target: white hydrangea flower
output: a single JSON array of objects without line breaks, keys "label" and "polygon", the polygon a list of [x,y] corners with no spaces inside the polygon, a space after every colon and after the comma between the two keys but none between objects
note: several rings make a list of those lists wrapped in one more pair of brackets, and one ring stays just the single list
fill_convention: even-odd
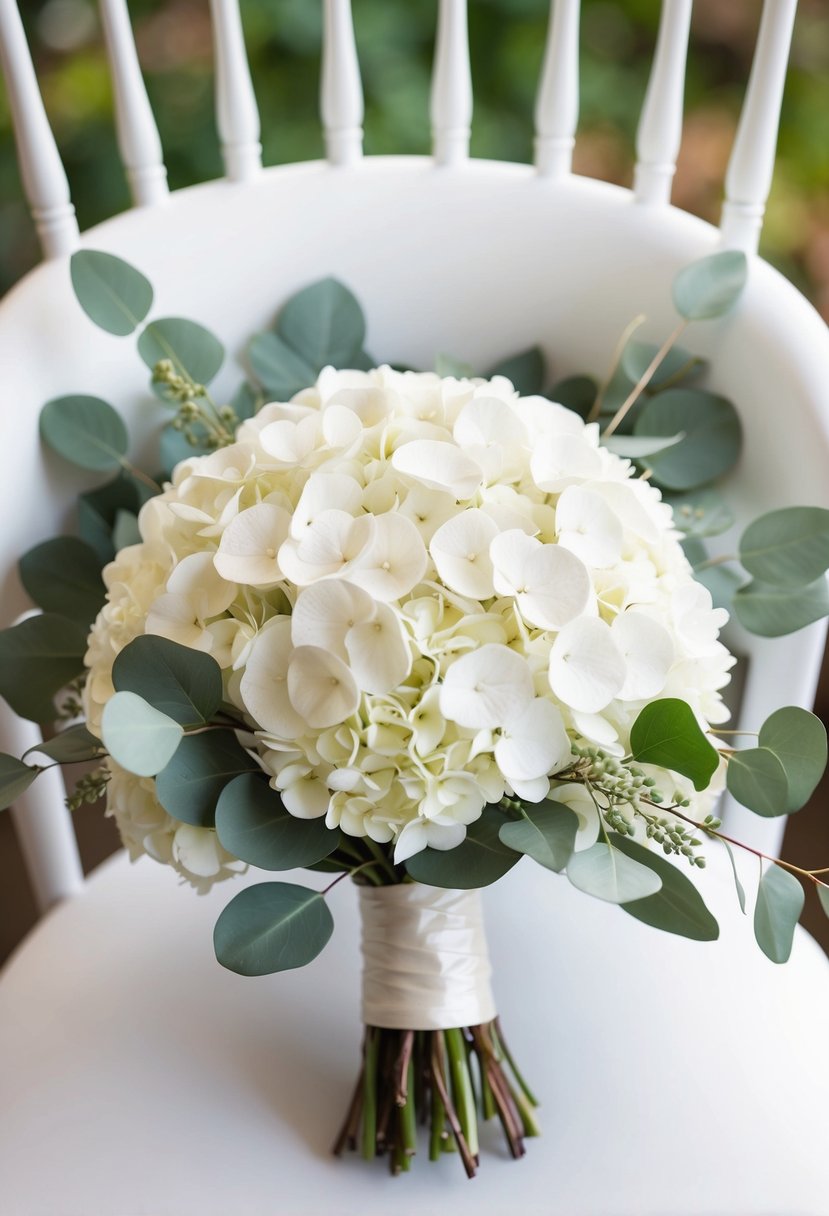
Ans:
[{"label": "white hydrangea flower", "polygon": [[[123,646],[145,631],[209,652],[223,670],[227,702],[237,706],[254,734],[262,767],[290,813],[391,845],[399,862],[423,848],[455,848],[486,805],[510,794],[537,801],[551,792],[579,815],[578,849],[593,843],[599,827],[594,805],[582,787],[555,778],[570,764],[572,744],[598,746],[619,757],[628,752],[630,728],[646,702],[681,695],[705,725],[728,717],[720,695],[734,661],[717,638],[726,616],[695,581],[658,490],[633,476],[632,465],[599,446],[598,428],[544,397],[520,397],[508,381],[448,378],[381,368],[368,372],[325,370],[290,403],[272,402],[240,427],[234,445],[179,464],[165,493],[147,503],[139,518],[143,542],[122,552],[104,573],[109,597],[90,634],[86,704],[90,729],[99,733],[102,708],[112,693],[112,664]],[[152,781],[130,777],[114,765],[109,802],[132,857],[147,851],[203,888],[235,867],[212,832],[176,823],[155,801]],[[684,784],[679,789],[703,815],[709,799]],[[669,793],[677,787],[675,777],[653,770]]]}]

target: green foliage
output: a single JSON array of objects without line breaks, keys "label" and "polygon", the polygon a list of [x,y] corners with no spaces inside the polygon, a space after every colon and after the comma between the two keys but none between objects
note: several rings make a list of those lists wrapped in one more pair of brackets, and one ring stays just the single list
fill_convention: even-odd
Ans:
[{"label": "green foliage", "polygon": [[62,614],[88,628],[105,602],[105,590],[101,576],[101,563],[94,549],[82,540],[67,535],[41,543],[27,552],[19,561],[19,572],[24,588],[36,605],[45,611]]},{"label": "green foliage", "polygon": [[825,885],[821,883],[817,885],[817,891],[820,904],[825,914],[829,917],[829,885]]},{"label": "green foliage", "polygon": [[608,902],[620,904],[644,899],[655,894],[661,889],[662,880],[655,870],[601,840],[588,849],[574,853],[567,867],[567,876],[572,885],[584,892]]},{"label": "green foliage", "polygon": [[446,353],[438,353],[435,359],[434,368],[435,373],[441,377],[452,377],[458,379],[473,378],[475,371],[471,364]]},{"label": "green foliage", "polygon": [[206,724],[219,709],[223,696],[221,670],[215,660],[207,654],[154,635],[141,635],[128,644],[116,657],[111,674],[116,691],[133,692],[186,729]]},{"label": "green foliage", "polygon": [[552,871],[559,872],[566,867],[572,855],[578,826],[578,817],[570,808],[551,799],[546,799],[540,803],[524,805],[522,819],[503,823],[499,830],[499,839],[504,845],[518,853],[526,855]]},{"label": "green foliage", "polygon": [[722,316],[733,308],[745,286],[748,274],[748,263],[744,253],[737,251],[722,251],[703,258],[681,269],[676,276],[673,285],[673,300],[677,312],[687,320],[695,321],[712,319]]},{"label": "green foliage", "polygon": [[540,395],[543,391],[545,369],[543,352],[537,345],[501,361],[485,373],[488,379],[498,376],[507,377],[520,394],[525,396]]},{"label": "green foliage", "polygon": [[711,594],[714,607],[721,607],[731,612],[734,597],[742,582],[741,575],[732,566],[724,564],[708,564],[709,556],[704,542],[699,536],[689,535],[682,540],[682,548],[693,568],[695,580],[707,588]]},{"label": "green foliage", "polygon": [[776,637],[790,634],[824,617],[829,615],[829,589],[825,578],[821,577],[807,586],[796,588],[775,586],[756,580],[742,587],[735,593],[733,601],[733,612],[740,624],[750,632],[763,637]]},{"label": "green foliage", "polygon": [[767,584],[786,587],[801,587],[816,580],[825,573],[829,564],[829,510],[813,507],[790,507],[765,514],[757,519],[746,529],[740,541],[739,555],[741,563],[752,577]]},{"label": "green foliage", "polygon": [[[679,347],[674,346],[668,352],[650,378],[646,391],[651,392],[661,389],[667,382],[676,383],[699,374],[706,368],[705,361]],[[659,345],[632,340],[627,343],[622,353],[620,366],[632,385],[639,383],[659,350]]]},{"label": "green foliage", "polygon": [[737,801],[762,817],[775,817],[786,813],[788,805],[788,784],[785,771],[781,762],[775,754],[767,748],[761,746],[740,751],[729,757],[726,780],[728,790]]},{"label": "green foliage", "polygon": [[121,417],[113,407],[101,399],[86,395],[69,395],[48,401],[40,413],[40,434],[46,444],[65,459],[81,468],[98,472],[111,472],[124,465],[129,441],[127,429]]},{"label": "green foliage", "polygon": [[50,739],[28,750],[25,755],[29,755],[33,752],[47,757],[51,760],[63,764],[92,760],[100,756],[103,750],[103,744],[84,725],[80,724],[69,728],[57,734]]},{"label": "green foliage", "polygon": [[252,371],[270,395],[279,400],[288,400],[315,381],[316,373],[310,364],[290,348],[277,333],[264,333],[254,337],[247,348]]},{"label": "green foliage", "polygon": [[118,477],[104,485],[79,495],[77,508],[78,528],[81,537],[95,552],[101,565],[106,564],[114,558],[116,550],[115,530],[122,512],[136,516],[145,499],[138,482],[126,472],[122,472]]},{"label": "green foliage", "polygon": [[153,292],[151,284],[140,272],[123,260],[110,254],[91,250],[78,250],[70,258],[70,272],[73,289],[82,308],[96,325],[113,335],[124,336],[132,334],[146,316],[152,304]]},{"label": "green foliage", "polygon": [[769,749],[781,763],[787,780],[787,812],[793,812],[802,808],[810,798],[822,777],[827,764],[827,731],[821,720],[808,711],[798,707],[784,707],[772,714],[761,727],[758,740],[760,747]]},{"label": "green foliage", "polygon": [[648,458],[649,464],[653,464],[652,457],[675,447],[683,442],[687,436],[684,431],[668,437],[653,438],[642,435],[612,435],[603,440],[603,446],[620,457],[634,460]]},{"label": "green foliage", "polygon": [[588,416],[595,402],[598,391],[598,384],[595,379],[584,375],[574,375],[560,380],[552,387],[548,395],[551,400],[571,409],[583,418]]},{"label": "green foliage", "polygon": [[710,392],[690,389],[670,389],[652,398],[645,404],[634,425],[634,434],[638,437],[672,437],[684,432],[684,439],[649,458],[654,481],[669,490],[687,491],[706,484],[724,475],[734,466],[740,454],[742,443],[742,430],[738,414],[731,402]]},{"label": "green foliage", "polygon": [[116,692],[107,702],[102,713],[102,732],[105,746],[115,761],[128,771],[138,776],[153,777],[166,767],[182,740],[183,730],[179,724],[131,691]]},{"label": "green foliage", "polygon": [[199,827],[213,827],[215,820],[216,807],[222,791],[239,774],[259,769],[256,763],[230,730],[216,730],[184,737],[169,761],[156,777],[156,796],[166,811],[176,819]]},{"label": "green foliage", "polygon": [[760,881],[754,915],[754,931],[757,942],[763,952],[773,963],[785,963],[790,956],[794,931],[804,904],[804,891],[798,879],[777,864],[771,864],[764,873]]},{"label": "green foliage", "polygon": [[317,371],[328,365],[340,368],[352,367],[354,357],[360,354],[366,334],[366,323],[361,306],[351,291],[336,279],[328,277],[301,290],[288,300],[279,314],[278,332],[288,346]]},{"label": "green foliage", "polygon": [[285,808],[279,795],[262,774],[245,773],[233,779],[222,791],[215,808],[215,825],[220,842],[231,854],[248,863],[267,870],[285,870],[316,865],[336,849],[340,832],[326,827],[324,818],[300,819],[290,814]]},{"label": "green foliage", "polygon": [[719,763],[719,754],[703,733],[689,705],[678,698],[667,698],[652,702],[640,712],[631,730],[631,753],[636,761],[666,768],[689,778],[697,790],[706,789]]},{"label": "green foliage", "polygon": [[18,797],[26,791],[36,778],[41,770],[37,767],[28,765],[12,756],[0,753],[0,811],[14,804]]},{"label": "green foliage", "polygon": [[446,851],[427,848],[406,861],[406,870],[413,879],[422,883],[443,888],[472,889],[484,887],[496,881],[509,871],[520,859],[520,855],[502,843],[498,833],[504,822],[504,813],[488,805],[479,819],[468,827],[466,839],[456,848]]},{"label": "green foliage", "polygon": [[214,948],[219,963],[230,970],[245,976],[263,975],[305,966],[321,952],[333,933],[333,919],[324,898],[317,892],[299,885],[284,883],[261,883],[247,888],[234,897],[221,914],[214,928]]},{"label": "green foliage", "polygon": [[83,672],[83,660],[86,650],[86,631],[75,622],[57,614],[45,613],[30,618],[0,633],[0,694],[19,716],[41,724],[53,721],[55,717],[54,695]]},{"label": "green foliage", "polygon": [[658,929],[697,941],[714,941],[720,936],[718,923],[706,906],[696,886],[669,861],[652,849],[646,848],[625,836],[611,833],[610,840],[614,847],[630,858],[652,870],[660,878],[662,885],[658,892],[640,899],[622,904],[625,911],[637,919]]},{"label": "green foliage", "polygon": [[664,495],[664,499],[672,506],[675,527],[687,536],[697,538],[715,536],[727,531],[735,522],[735,513],[716,490],[708,488],[695,490],[682,494]]},{"label": "green foliage", "polygon": [[198,385],[208,385],[221,368],[225,354],[223,344],[205,327],[191,320],[180,318],[163,318],[149,323],[141,334],[138,341],[138,353],[151,371],[161,360],[170,360],[178,374]]},{"label": "green foliage", "polygon": [[736,891],[740,907],[743,914],[746,915],[746,900],[745,891],[739,877],[733,852],[728,842],[720,837],[721,842],[725,848],[728,855],[731,866]]}]

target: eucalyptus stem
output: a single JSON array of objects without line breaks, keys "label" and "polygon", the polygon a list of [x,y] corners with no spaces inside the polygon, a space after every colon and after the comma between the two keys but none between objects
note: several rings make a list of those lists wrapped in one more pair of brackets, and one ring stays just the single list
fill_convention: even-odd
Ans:
[{"label": "eucalyptus stem", "polygon": [[593,405],[585,420],[589,423],[598,420],[607,390],[620,364],[625,349],[632,335],[647,319],[644,314],[639,314],[628,323],[617,343],[612,356],[610,366],[600,387]]},{"label": "eucalyptus stem", "polygon": [[602,434],[605,439],[614,433],[648,384],[668,353],[687,327],[688,321],[683,319],[660,347],[643,374],[628,396],[616,412]]}]

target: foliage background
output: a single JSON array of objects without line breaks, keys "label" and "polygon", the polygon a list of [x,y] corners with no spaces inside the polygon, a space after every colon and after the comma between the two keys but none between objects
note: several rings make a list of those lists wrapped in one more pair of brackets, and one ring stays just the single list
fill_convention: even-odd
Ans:
[{"label": "foliage background", "polygon": [[[805,292],[829,320],[829,0],[801,0],[781,124],[777,166],[761,251]],[[91,0],[20,0],[48,111],[67,170],[82,229],[122,210],[130,204],[113,134],[111,89],[95,8]],[[718,221],[725,168],[754,47],[761,0],[695,0],[687,84],[685,129],[673,196],[676,204],[714,222]],[[221,175],[212,98],[212,38],[207,0],[129,0],[140,56],[162,140],[172,189]],[[581,111],[575,170],[625,185],[631,181],[635,130],[653,48],[659,10],[657,0],[584,0],[581,41]],[[366,151],[423,153],[429,151],[428,94],[437,0],[352,0],[366,100]],[[261,118],[266,165],[318,157],[323,149],[317,113],[321,5],[314,0],[240,0]],[[547,24],[548,0],[471,0],[469,18],[475,100],[472,151],[475,156],[522,161],[531,159],[532,111]],[[21,194],[5,93],[0,88],[0,294],[37,262],[39,252]],[[828,784],[810,809],[792,819],[785,854],[800,864],[829,863]],[[79,824],[87,864],[93,864],[113,846],[104,821],[87,810]],[[0,826],[0,864],[12,884],[20,871],[7,815]],[[25,925],[14,925],[0,916],[0,958]],[[2,883],[26,918],[28,893]],[[826,935],[826,921],[812,909],[811,928]],[[821,700],[829,709],[829,680]]]}]

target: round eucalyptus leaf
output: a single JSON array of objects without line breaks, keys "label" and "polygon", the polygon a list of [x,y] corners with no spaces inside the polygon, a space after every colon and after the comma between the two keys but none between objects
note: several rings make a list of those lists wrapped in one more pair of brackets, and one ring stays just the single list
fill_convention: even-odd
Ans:
[{"label": "round eucalyptus leaf", "polygon": [[126,336],[132,333],[146,316],[153,301],[153,287],[143,274],[122,259],[107,253],[89,250],[78,250],[70,258],[70,275],[75,294],[84,311],[97,326],[114,335]]},{"label": "round eucalyptus leaf", "polygon": [[741,584],[741,577],[735,569],[726,565],[717,565],[694,571],[694,579],[707,588],[711,595],[713,608],[723,608],[730,613],[732,609],[734,597]]},{"label": "round eucalyptus leaf", "polygon": [[219,340],[207,329],[196,322],[182,318],[163,318],[149,323],[141,334],[138,341],[138,351],[145,364],[152,370],[160,360],[170,360],[178,373],[198,384],[207,385],[219,371],[224,360],[224,348]]},{"label": "round eucalyptus leaf", "polygon": [[83,725],[76,725],[62,731],[46,741],[27,751],[27,755],[34,753],[45,756],[52,760],[62,764],[80,762],[95,759],[103,753],[104,747],[100,739],[96,737]]},{"label": "round eucalyptus leaf", "polygon": [[4,810],[15,803],[18,797],[26,791],[36,778],[40,770],[38,767],[28,765],[14,757],[6,754],[0,754],[0,810]]},{"label": "round eucalyptus leaf", "polygon": [[681,269],[675,277],[673,287],[673,298],[676,311],[687,320],[708,320],[724,315],[734,306],[745,286],[748,274],[748,263],[745,254],[739,251],[722,251],[703,258]]},{"label": "round eucalyptus leaf", "polygon": [[817,889],[818,897],[822,908],[827,917],[829,917],[829,885],[818,884]]},{"label": "round eucalyptus leaf", "polygon": [[508,379],[522,396],[540,395],[543,391],[544,377],[544,354],[537,345],[526,350],[500,361],[486,373],[486,378],[490,379],[496,376],[502,376]]},{"label": "round eucalyptus leaf", "polygon": [[623,904],[624,910],[637,919],[658,929],[697,941],[714,941],[720,936],[718,923],[705,904],[695,884],[663,855],[619,834],[611,833],[610,840],[615,848],[655,872],[661,880],[661,889],[652,895]]},{"label": "round eucalyptus leaf", "polygon": [[829,615],[829,589],[825,576],[804,587],[792,588],[767,584],[756,580],[738,589],[733,598],[733,612],[740,624],[750,632],[763,637],[775,637],[787,635]]},{"label": "round eucalyptus leaf", "polygon": [[115,555],[113,532],[119,513],[123,511],[137,515],[141,502],[135,480],[123,471],[118,477],[102,486],[79,495],[77,507],[79,535],[96,553],[101,566],[112,560]]},{"label": "round eucalyptus leaf", "polygon": [[739,417],[732,403],[725,398],[701,390],[683,389],[670,389],[648,400],[635,420],[634,433],[637,437],[674,437],[684,432],[684,439],[648,458],[654,481],[669,490],[686,491],[706,484],[725,474],[737,461],[742,447],[742,430]]},{"label": "round eucalyptus leaf", "polygon": [[588,849],[574,853],[567,867],[567,876],[572,885],[586,893],[611,903],[622,904],[654,895],[662,887],[662,880],[654,870],[603,842],[598,842]]},{"label": "round eucalyptus leaf", "polygon": [[758,741],[760,747],[768,749],[778,758],[785,772],[788,788],[787,811],[793,812],[802,808],[809,799],[823,776],[827,761],[827,734],[825,726],[817,716],[799,707],[784,707],[772,714],[761,726]]},{"label": "round eucalyptus leaf", "polygon": [[776,755],[766,747],[761,746],[736,752],[729,758],[726,776],[727,788],[736,800],[757,814],[764,817],[775,817],[787,813],[789,793],[785,769]]},{"label": "round eucalyptus leaf", "polygon": [[298,392],[314,383],[318,374],[316,369],[289,346],[279,335],[272,333],[255,335],[248,346],[248,357],[252,371],[273,399],[288,401]]},{"label": "round eucalyptus leaf", "polygon": [[790,956],[795,928],[801,913],[805,898],[803,888],[795,876],[776,864],[771,864],[764,873],[760,881],[754,915],[754,931],[757,942],[763,952],[773,963],[785,963]]},{"label": "round eucalyptus leaf", "polygon": [[325,818],[299,819],[286,810],[278,793],[272,789],[263,774],[245,773],[233,779],[222,791],[215,808],[215,826],[220,841],[226,850],[241,860],[265,870],[284,870],[311,866],[321,861],[336,849],[340,833],[325,826]]},{"label": "round eucalyptus leaf", "polygon": [[284,883],[262,883],[247,888],[234,897],[222,912],[214,928],[214,947],[218,961],[225,967],[241,975],[258,976],[305,966],[321,952],[333,933],[333,918],[323,896],[317,892],[299,885]]},{"label": "round eucalyptus leaf", "polygon": [[524,814],[520,820],[503,823],[499,830],[499,838],[507,847],[521,854],[525,854],[543,866],[557,873],[567,866],[572,854],[579,821],[577,815],[569,808],[552,800],[545,800],[540,803],[524,805]]},{"label": "round eucalyptus leaf", "polygon": [[650,458],[682,443],[686,437],[685,432],[680,432],[672,436],[656,438],[638,435],[612,435],[602,440],[603,446],[618,456],[629,459],[637,459]]},{"label": "round eucalyptus leaf", "polygon": [[435,359],[434,371],[440,377],[450,377],[458,379],[465,379],[472,378],[475,374],[472,365],[450,354],[440,352]]},{"label": "round eucalyptus leaf", "polygon": [[212,451],[207,442],[207,432],[201,425],[193,424],[192,431],[198,441],[194,444],[190,443],[184,433],[167,424],[161,430],[159,442],[159,457],[164,477],[169,479],[175,468],[181,461],[191,459],[195,456],[205,455]]},{"label": "round eucalyptus leaf", "polygon": [[243,381],[228,403],[233,409],[237,419],[241,422],[254,416],[264,401],[261,391],[247,381]]},{"label": "round eucalyptus leaf", "polygon": [[259,769],[256,763],[240,744],[231,730],[219,730],[185,736],[167,765],[159,771],[156,781],[156,795],[160,803],[173,818],[195,826],[214,827],[216,807],[222,792],[228,784],[241,773]]},{"label": "round eucalyptus leaf", "polygon": [[689,537],[707,537],[719,535],[732,527],[736,519],[734,511],[716,490],[708,488],[680,494],[662,496],[672,508],[675,527]]},{"label": "round eucalyptus leaf", "polygon": [[96,397],[84,395],[71,395],[50,400],[43,408],[40,415],[40,434],[46,444],[65,459],[78,467],[95,471],[113,471],[122,465],[128,449],[129,438],[125,424],[115,409],[106,402]]},{"label": "round eucalyptus leaf", "polygon": [[361,350],[365,337],[366,325],[361,306],[351,291],[336,279],[329,277],[310,285],[291,297],[280,312],[277,328],[280,337],[317,372],[329,364],[335,367],[349,367],[352,357]]},{"label": "round eucalyptus leaf", "polygon": [[102,716],[102,733],[105,746],[114,760],[129,772],[139,776],[154,776],[167,766],[182,741],[183,731],[179,724],[132,692],[116,692],[105,705]]},{"label": "round eucalyptus leaf", "polygon": [[739,554],[741,563],[753,578],[772,585],[801,587],[818,579],[829,567],[829,510],[815,507],[791,507],[767,513],[756,520],[747,528],[740,540]]},{"label": "round eucalyptus leaf", "polygon": [[0,632],[0,694],[19,716],[41,724],[51,722],[55,717],[54,695],[84,671],[84,657],[87,647],[87,630],[77,623],[57,614],[43,613]]},{"label": "round eucalyptus leaf", "polygon": [[94,549],[78,538],[66,536],[52,539],[37,545],[22,556],[19,562],[20,577],[24,587],[35,604],[45,611],[60,613],[88,627],[93,622],[105,601],[106,593],[101,574],[101,562]]},{"label": "round eucalyptus leaf", "polygon": [[223,695],[221,670],[215,660],[207,654],[158,636],[146,634],[135,638],[116,657],[112,671],[113,684],[117,691],[128,691],[136,694],[184,727],[195,727],[207,723],[219,709]]},{"label": "round eucalyptus leaf", "polygon": [[552,387],[548,395],[551,400],[568,408],[579,414],[582,418],[586,418],[594,405],[598,391],[598,383],[588,376],[576,375],[561,379]]},{"label": "round eucalyptus leaf", "polygon": [[632,756],[637,762],[657,765],[690,778],[697,790],[706,789],[721,760],[717,751],[704,735],[691,708],[686,702],[676,698],[666,698],[652,702],[641,711],[631,728],[630,743]]},{"label": "round eucalyptus leaf", "polygon": [[[646,388],[649,392],[660,389],[667,381],[676,383],[699,374],[706,366],[704,360],[679,347],[671,347],[652,375]],[[659,344],[647,343],[631,340],[624,348],[621,360],[621,367],[632,384],[638,383],[645,374],[660,348]]]},{"label": "round eucalyptus leaf", "polygon": [[505,820],[503,813],[487,805],[479,819],[468,827],[466,838],[458,847],[445,851],[428,848],[410,858],[406,863],[406,870],[412,878],[425,884],[444,888],[475,889],[489,885],[503,876],[520,860],[520,854],[504,845],[499,838],[499,831]]}]

